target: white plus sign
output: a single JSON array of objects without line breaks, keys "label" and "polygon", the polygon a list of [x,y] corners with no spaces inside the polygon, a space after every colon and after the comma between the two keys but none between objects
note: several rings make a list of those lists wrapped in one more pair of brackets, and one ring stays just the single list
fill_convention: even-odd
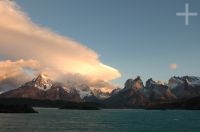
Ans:
[{"label": "white plus sign", "polygon": [[175,15],[180,16],[185,16],[185,25],[189,25],[189,16],[197,16],[197,13],[190,13],[189,10],[188,3],[186,3],[185,6],[185,13],[178,13]]}]

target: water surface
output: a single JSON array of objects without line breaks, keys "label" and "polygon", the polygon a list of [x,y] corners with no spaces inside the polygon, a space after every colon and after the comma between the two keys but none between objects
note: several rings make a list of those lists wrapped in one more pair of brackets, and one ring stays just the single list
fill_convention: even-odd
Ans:
[{"label": "water surface", "polygon": [[38,108],[35,110],[39,111],[39,114],[0,114],[0,132],[113,132],[155,132],[159,131],[164,132],[200,132],[200,111],[178,110],[169,110],[165,111],[155,110],[133,110],[129,109],[117,110],[111,110],[113,109],[107,110],[92,111],[82,110],[66,110],[50,109]]}]

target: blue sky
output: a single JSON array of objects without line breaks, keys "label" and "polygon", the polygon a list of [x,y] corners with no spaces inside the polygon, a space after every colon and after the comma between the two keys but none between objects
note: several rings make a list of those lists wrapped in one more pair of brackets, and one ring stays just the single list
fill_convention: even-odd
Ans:
[{"label": "blue sky", "polygon": [[[200,47],[200,36],[199,38],[200,30],[200,0],[150,0],[97,0],[44,0],[40,1],[28,0],[15,0],[25,13],[26,12],[33,22],[49,28],[62,35],[67,36],[89,47],[98,53],[102,62],[119,70],[122,75],[121,78],[112,81],[117,84],[123,85],[126,79],[140,75],[145,80],[151,77],[156,80],[167,80],[174,75],[178,76],[189,75],[200,76],[200,61],[199,63],[200,53],[199,51]],[[185,17],[176,17],[176,12],[185,12],[185,3],[189,3],[189,11],[198,13],[198,17],[189,17],[189,25],[185,26]],[[169,65],[175,62],[178,66],[176,70],[170,70]]]}]

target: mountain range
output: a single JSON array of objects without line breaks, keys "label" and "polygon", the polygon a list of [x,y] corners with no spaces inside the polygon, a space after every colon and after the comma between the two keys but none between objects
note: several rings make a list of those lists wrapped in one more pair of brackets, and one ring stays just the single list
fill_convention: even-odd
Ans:
[{"label": "mountain range", "polygon": [[172,102],[199,97],[200,97],[200,78],[198,77],[191,76],[177,77],[171,77],[166,85],[160,82],[156,82],[151,78],[147,80],[145,86],[144,86],[143,82],[139,76],[137,78],[133,79],[128,79],[125,83],[125,87],[116,94],[105,100],[105,104],[109,106],[120,108],[123,107],[135,107],[135,108],[139,107],[144,107],[157,103],[168,102]]},{"label": "mountain range", "polygon": [[58,100],[63,100],[75,102],[95,101],[102,100],[102,99],[110,97],[110,93],[106,92],[103,92],[99,89],[92,89],[88,86],[85,84],[79,84],[79,85],[72,83],[65,84],[58,82],[52,80],[45,75],[44,74],[40,74],[40,75],[32,80],[20,86],[20,87],[1,94],[0,95],[1,98],[24,98],[39,99]]},{"label": "mountain range", "polygon": [[58,82],[52,80],[45,75],[41,73],[39,76],[15,89],[4,93],[0,94],[0,98],[26,98],[44,100],[44,99],[51,100],[62,100],[74,102],[96,102],[104,104],[106,107],[117,108],[138,108],[148,106],[152,104],[164,102],[173,102],[179,100],[189,99],[193,98],[200,97],[200,77],[191,76],[175,77],[171,77],[167,83],[163,83],[159,81],[157,82],[151,78],[146,81],[145,86],[139,76],[134,79],[128,79],[125,83],[124,88],[119,88],[115,89],[111,92],[104,92],[99,89],[91,89],[88,85],[84,84],[74,85],[69,83],[65,84]]}]

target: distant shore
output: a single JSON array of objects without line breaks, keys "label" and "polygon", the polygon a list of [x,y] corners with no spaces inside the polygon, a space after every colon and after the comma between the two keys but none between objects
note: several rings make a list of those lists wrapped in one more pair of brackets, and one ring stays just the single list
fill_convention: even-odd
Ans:
[{"label": "distant shore", "polygon": [[62,100],[41,100],[25,98],[0,98],[0,113],[38,113],[31,107],[50,108],[67,109],[86,110],[91,110],[110,109],[136,109],[155,110],[200,110],[200,97],[196,97],[198,98],[194,98],[185,100],[181,100],[170,102],[159,102],[151,104],[149,104],[145,106],[115,106],[107,105],[102,103],[86,102],[70,102]]},{"label": "distant shore", "polygon": [[25,104],[26,105],[12,104],[0,104],[0,113],[39,113],[32,108],[32,107]]}]

